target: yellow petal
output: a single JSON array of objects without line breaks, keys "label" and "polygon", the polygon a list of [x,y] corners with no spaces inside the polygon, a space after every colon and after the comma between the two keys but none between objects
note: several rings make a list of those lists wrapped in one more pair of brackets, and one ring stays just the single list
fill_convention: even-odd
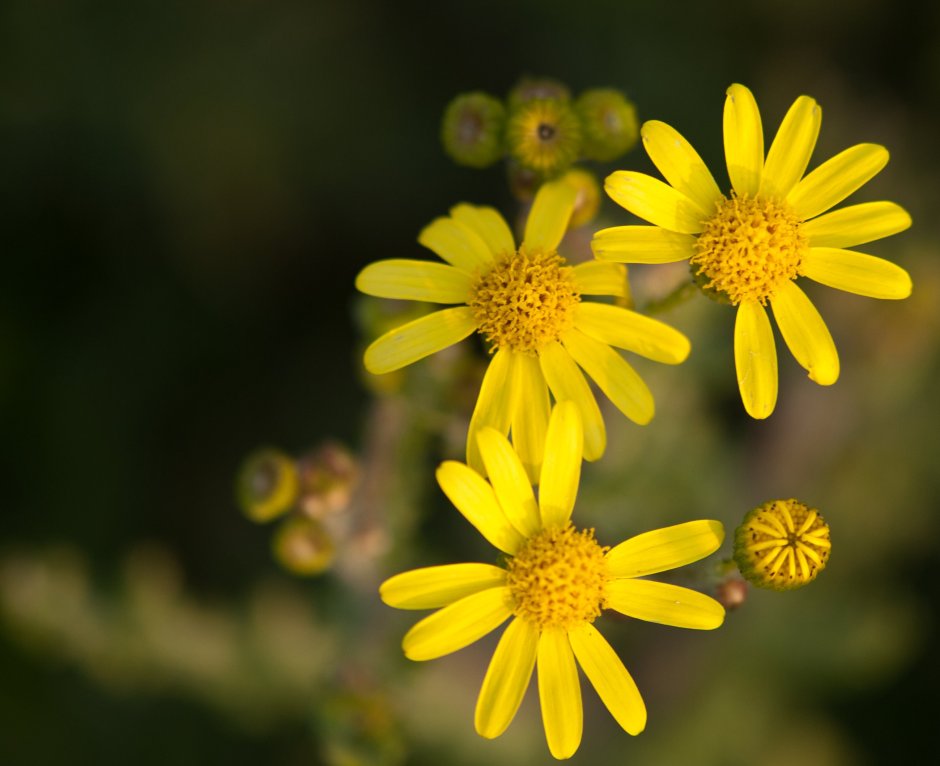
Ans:
[{"label": "yellow petal", "polygon": [[709,216],[697,204],[679,191],[659,180],[648,175],[632,171],[616,171],[606,178],[605,189],[613,201],[635,215],[651,223],[671,231],[688,234],[694,234],[702,231],[704,220]]},{"label": "yellow petal", "polygon": [[373,263],[363,269],[356,278],[355,284],[357,289],[365,294],[386,298],[423,301],[437,303],[466,303],[473,283],[469,274],[446,264],[416,260],[390,259]]},{"label": "yellow petal", "polygon": [[719,627],[724,619],[725,611],[719,602],[699,592],[675,585],[646,580],[618,579],[609,582],[607,589],[609,607],[630,617],[671,626],[695,629],[713,629]]},{"label": "yellow petal", "polygon": [[515,248],[514,238],[510,229],[504,218],[494,209],[490,207],[483,207],[460,204],[451,209],[451,216],[457,221],[472,229],[486,244],[494,258],[498,258],[514,252]]},{"label": "yellow petal", "polygon": [[541,350],[539,358],[543,373],[556,402],[571,400],[577,405],[581,416],[584,436],[584,458],[589,461],[597,460],[603,455],[606,445],[606,433],[603,419],[595,398],[584,376],[567,351],[558,342],[553,342]]},{"label": "yellow petal", "polygon": [[418,242],[431,250],[448,263],[469,273],[473,273],[492,263],[493,255],[485,242],[468,226],[450,217],[441,217],[436,219],[419,233]]},{"label": "yellow petal", "polygon": [[679,364],[686,359],[690,351],[690,343],[685,335],[662,322],[617,306],[592,302],[582,302],[577,306],[574,324],[578,329],[595,339],[653,360],[668,364]]},{"label": "yellow petal", "polygon": [[483,427],[491,427],[503,434],[509,433],[512,416],[515,409],[517,389],[514,383],[514,353],[507,349],[500,349],[493,356],[486,371],[468,429],[467,446],[467,463],[476,471],[485,474],[485,468],[477,443],[477,434]]},{"label": "yellow petal", "polygon": [[752,418],[761,419],[768,417],[774,410],[777,398],[778,382],[776,348],[769,319],[763,307],[755,300],[740,303],[737,311],[734,335],[734,344],[736,371],[739,388],[745,409]]},{"label": "yellow petal", "polygon": [[565,631],[556,628],[543,631],[539,639],[537,660],[539,697],[544,728],[550,752],[557,759],[567,759],[575,753],[580,744],[583,726],[583,712],[578,674],[572,651]]},{"label": "yellow petal", "polygon": [[500,736],[512,721],[522,701],[535,666],[539,635],[537,630],[530,623],[516,618],[507,627],[501,638],[487,670],[477,702],[475,713],[475,726],[477,733],[486,738],[494,738]]},{"label": "yellow petal", "polygon": [[911,224],[911,217],[904,209],[894,203],[886,201],[877,201],[850,206],[828,213],[805,223],[800,228],[806,234],[812,247],[826,247],[839,248],[855,246],[896,234],[909,228]]},{"label": "yellow petal", "polygon": [[401,368],[461,341],[477,330],[477,323],[469,307],[461,306],[437,311],[401,326],[381,336],[366,349],[364,363],[367,370],[374,374],[382,374]]},{"label": "yellow petal", "polygon": [[625,297],[629,294],[627,271],[625,266],[615,263],[607,263],[596,260],[579,263],[573,267],[573,273],[580,295],[599,295]]},{"label": "yellow petal", "polygon": [[510,522],[525,537],[529,537],[538,532],[541,527],[540,513],[529,478],[516,452],[512,447],[506,437],[491,428],[484,428],[479,433],[477,438],[481,455],[488,475],[500,505]]},{"label": "yellow petal", "polygon": [[517,400],[511,426],[513,444],[532,483],[537,481],[545,448],[545,438],[550,412],[549,391],[541,370],[537,357],[526,354],[518,354],[516,360],[516,384],[518,388]]},{"label": "yellow petal", "polygon": [[514,554],[524,540],[510,523],[500,506],[491,485],[472,469],[461,463],[454,461],[444,461],[436,471],[436,477],[441,488],[453,504],[482,535],[493,545],[506,553]]},{"label": "yellow petal", "polygon": [[410,660],[421,661],[434,659],[456,651],[474,642],[497,628],[512,614],[511,597],[507,587],[495,587],[470,595],[439,610],[420,621],[407,632],[402,643],[405,654]]},{"label": "yellow petal", "polygon": [[787,200],[798,216],[805,220],[824,212],[850,195],[878,173],[888,162],[889,154],[883,146],[872,144],[859,144],[843,151],[818,167],[797,183],[787,196]]},{"label": "yellow petal", "polygon": [[784,118],[768,152],[762,175],[760,193],[765,196],[781,199],[785,199],[791,190],[800,179],[810,160],[818,135],[821,123],[821,109],[815,100],[807,96],[800,96],[790,108]]},{"label": "yellow petal", "polygon": [[619,353],[606,344],[596,340],[575,329],[571,329],[562,339],[563,345],[573,358],[597,384],[618,409],[637,424],[645,425],[654,417],[655,408],[652,394],[641,378]]},{"label": "yellow petal", "polygon": [[829,248],[815,247],[809,249],[801,268],[802,275],[827,286],[864,296],[885,299],[905,299],[912,293],[912,283],[909,274],[901,267],[884,259],[853,251]]},{"label": "yellow petal", "polygon": [[706,213],[713,210],[716,204],[723,196],[706,165],[698,154],[685,138],[669,125],[660,121],[652,120],[644,123],[641,129],[641,136],[647,153],[668,182],[676,189],[691,200]]},{"label": "yellow petal", "polygon": [[620,659],[610,645],[592,625],[586,623],[569,631],[569,641],[577,661],[607,708],[621,727],[631,735],[636,735],[644,730],[647,719],[647,712],[641,695],[634,681]]},{"label": "yellow petal", "polygon": [[551,251],[556,250],[567,229],[577,196],[577,190],[569,184],[562,181],[554,181],[542,185],[536,195],[526,223],[523,245],[527,250],[540,250]]},{"label": "yellow petal", "polygon": [[723,129],[726,163],[730,180],[735,191],[740,196],[755,196],[759,190],[764,160],[764,146],[762,122],[757,104],[750,90],[743,85],[733,84],[727,89],[723,117]]},{"label": "yellow petal", "polygon": [[545,447],[545,455],[539,485],[539,502],[543,527],[563,526],[569,519],[577,497],[583,448],[583,436],[581,420],[577,405],[570,401],[561,401],[554,407],[549,424]]},{"label": "yellow petal", "polygon": [[721,522],[709,520],[698,520],[647,532],[629,539],[611,549],[606,555],[611,576],[616,578],[644,576],[677,568],[699,560],[711,554],[721,546],[724,538],[724,530]]},{"label": "yellow petal", "polygon": [[384,603],[400,609],[426,609],[446,606],[466,596],[491,588],[505,584],[506,570],[492,565],[479,563],[463,563],[416,569],[393,576],[382,583],[379,590],[380,596]]},{"label": "yellow petal", "polygon": [[606,228],[595,233],[591,245],[596,258],[607,261],[654,264],[677,262],[691,258],[694,254],[695,237],[688,234],[674,232],[654,226],[639,225]]},{"label": "yellow petal", "polygon": [[793,281],[786,281],[777,291],[771,301],[773,312],[782,336],[794,357],[808,372],[810,379],[821,385],[832,385],[838,378],[840,369],[838,355],[832,338],[821,316],[804,292]]}]

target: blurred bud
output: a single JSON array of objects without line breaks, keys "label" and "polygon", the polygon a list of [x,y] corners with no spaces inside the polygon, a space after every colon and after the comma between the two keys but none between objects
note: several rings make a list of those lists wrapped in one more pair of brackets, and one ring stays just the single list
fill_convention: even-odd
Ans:
[{"label": "blurred bud", "polygon": [[358,478],[358,464],[351,452],[341,445],[329,442],[320,447],[314,452],[304,456],[297,462],[300,486],[299,508],[311,518],[318,518],[343,510],[348,505],[352,491]]},{"label": "blurred bud", "polygon": [[553,177],[566,169],[579,157],[581,150],[581,126],[568,101],[557,99],[541,99],[527,102],[515,108],[510,114],[507,129],[507,148],[510,155],[521,166],[539,174],[544,178]]},{"label": "blurred bud", "polygon": [[507,97],[507,104],[511,111],[531,101],[548,99],[568,102],[571,96],[569,88],[559,81],[549,78],[536,78],[524,77],[519,82],[509,93]]},{"label": "blurred bud", "polygon": [[742,575],[753,585],[774,590],[788,590],[801,587],[813,581],[826,565],[831,551],[830,530],[821,515],[797,499],[769,501],[749,512],[735,532],[734,559]]},{"label": "blurred bud", "polygon": [[532,201],[542,181],[539,174],[522,166],[516,161],[511,158],[507,165],[510,191],[517,200],[524,203]]},{"label": "blurred bud", "polygon": [[715,596],[725,609],[729,611],[736,609],[744,604],[747,598],[748,588],[747,582],[735,576],[723,581],[717,586]]},{"label": "blurred bud", "polygon": [[378,692],[359,690],[339,690],[331,695],[327,695],[319,707],[316,724],[323,742],[325,763],[331,766],[395,766],[405,762],[406,751],[403,736],[388,699]]},{"label": "blurred bud", "polygon": [[272,546],[275,557],[280,564],[291,573],[301,576],[313,576],[321,574],[332,564],[335,553],[335,546],[332,538],[320,522],[311,518],[297,515],[286,519],[275,532],[272,542]]},{"label": "blurred bud", "polygon": [[583,133],[583,153],[586,158],[601,161],[606,161],[614,159],[625,153],[635,145],[639,137],[639,129],[635,107],[621,92],[613,89],[591,89],[581,94],[575,102],[575,111],[580,119]]},{"label": "blurred bud", "polygon": [[591,222],[597,215],[601,202],[601,192],[599,182],[592,172],[578,168],[567,171],[563,177],[564,181],[576,189],[577,195],[569,226],[571,228],[577,228]]},{"label": "blurred bud", "polygon": [[241,467],[236,482],[238,503],[244,512],[251,520],[262,523],[269,521],[281,515],[291,508],[297,499],[298,489],[298,478],[294,460],[279,450],[272,448],[263,448],[249,455]]},{"label": "blurred bud", "polygon": [[506,119],[506,111],[501,101],[483,92],[474,92],[459,95],[450,102],[445,110],[442,122],[441,137],[445,151],[458,164],[478,168],[486,167],[498,161],[503,155],[502,141]]}]

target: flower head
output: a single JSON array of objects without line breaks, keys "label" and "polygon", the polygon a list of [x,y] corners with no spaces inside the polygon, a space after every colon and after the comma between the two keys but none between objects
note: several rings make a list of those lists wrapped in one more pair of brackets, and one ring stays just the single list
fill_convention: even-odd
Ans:
[{"label": "flower head", "polygon": [[414,660],[429,660],[457,651],[511,620],[500,639],[485,676],[475,710],[476,731],[487,739],[499,736],[512,722],[536,666],[542,717],[549,748],[555,758],[570,758],[580,745],[583,717],[578,664],[613,716],[628,733],[637,734],[645,728],[646,709],[636,684],[614,651],[593,624],[606,608],[642,620],[686,628],[713,629],[722,623],[725,611],[718,602],[694,590],[639,578],[695,562],[715,551],[724,539],[719,521],[694,521],[641,534],[611,548],[600,545],[592,530],[577,530],[570,521],[579,482],[583,439],[577,405],[564,401],[556,406],[549,422],[537,500],[516,453],[502,434],[488,427],[479,432],[480,451],[489,473],[489,482],[468,466],[454,461],[443,463],[436,474],[441,488],[459,510],[488,541],[509,557],[505,566],[476,563],[436,566],[402,573],[382,583],[379,594],[388,605],[406,609],[438,609],[409,630],[402,643],[406,656]]},{"label": "flower head", "polygon": [[648,121],[640,131],[647,152],[669,184],[633,171],[616,171],[606,180],[606,190],[614,201],[654,226],[627,226],[604,229],[595,235],[593,246],[597,259],[630,263],[662,263],[688,260],[696,281],[707,295],[737,307],[734,342],[738,384],[746,411],[754,418],[768,418],[775,406],[778,386],[775,344],[766,307],[770,306],[787,347],[816,383],[830,386],[839,376],[839,356],[823,319],[795,280],[800,276],[837,289],[875,298],[902,299],[911,293],[911,279],[903,269],[881,258],[845,249],[897,233],[911,226],[910,216],[896,204],[884,201],[858,204],[825,213],[875,176],[889,160],[885,147],[861,143],[843,151],[805,175],[821,124],[821,108],[811,97],[799,96],[787,113],[765,158],[761,117],[756,103],[749,89],[737,84],[728,88],[724,111],[724,148],[732,191],[724,196],[701,158],[684,138],[664,122]]},{"label": "flower head", "polygon": [[449,217],[437,219],[422,231],[418,240],[448,262],[444,264],[412,260],[384,260],[369,265],[356,277],[359,291],[381,297],[461,305],[436,311],[384,334],[365,351],[365,367],[376,375],[399,369],[479,332],[493,352],[470,424],[467,446],[468,464],[485,473],[475,434],[488,425],[503,434],[509,434],[533,482],[539,475],[552,396],[558,401],[572,399],[578,406],[584,426],[585,458],[596,461],[606,448],[606,427],[582,369],[626,416],[643,425],[654,416],[654,402],[648,387],[615,348],[627,350],[660,362],[678,364],[690,353],[686,337],[663,323],[613,305],[586,300],[586,296],[623,296],[627,289],[624,266],[596,261],[570,266],[558,251],[578,195],[574,187],[562,180],[542,185],[532,205],[522,243],[517,247],[508,225],[494,209],[461,204],[453,208]]},{"label": "flower head", "polygon": [[755,586],[776,590],[788,590],[801,587],[813,581],[827,564],[831,548],[830,529],[818,511],[795,499],[770,501],[750,511],[735,532],[734,559],[743,576]]},{"label": "flower head", "polygon": [[580,121],[567,99],[545,98],[527,101],[519,104],[509,114],[506,131],[507,151],[522,167],[534,171],[544,177],[556,175],[570,166],[581,155],[582,133]]}]

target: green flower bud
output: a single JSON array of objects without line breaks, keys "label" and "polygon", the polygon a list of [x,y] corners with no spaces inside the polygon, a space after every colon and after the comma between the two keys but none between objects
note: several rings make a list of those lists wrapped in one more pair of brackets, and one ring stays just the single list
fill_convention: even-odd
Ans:
[{"label": "green flower bud", "polygon": [[498,161],[503,154],[503,137],[506,119],[506,111],[502,103],[494,97],[482,92],[474,92],[459,95],[450,102],[443,115],[441,137],[445,151],[458,164],[478,168],[486,167]]},{"label": "green flower bud", "polygon": [[509,93],[507,99],[508,109],[512,111],[529,102],[536,100],[556,100],[566,102],[570,101],[571,97],[569,88],[559,81],[549,78],[539,78],[523,77]]},{"label": "green flower bud", "polygon": [[263,448],[251,454],[244,462],[239,472],[236,482],[236,491],[238,503],[244,512],[251,520],[263,523],[271,520],[283,514],[293,506],[298,496],[298,477],[294,460],[279,450],[272,448]]},{"label": "green flower bud", "polygon": [[276,531],[272,541],[273,552],[276,559],[287,571],[300,576],[313,576],[321,574],[332,564],[335,554],[335,546],[332,538],[319,521],[304,516],[296,515],[284,521]]},{"label": "green flower bud", "polygon": [[639,137],[639,127],[635,107],[619,91],[612,89],[591,89],[581,94],[576,101],[574,108],[581,122],[583,133],[583,153],[586,158],[601,161],[609,161],[622,155],[635,145]]}]

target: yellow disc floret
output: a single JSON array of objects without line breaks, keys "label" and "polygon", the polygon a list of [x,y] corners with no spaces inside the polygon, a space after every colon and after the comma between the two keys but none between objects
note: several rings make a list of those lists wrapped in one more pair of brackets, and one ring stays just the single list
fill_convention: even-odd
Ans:
[{"label": "yellow disc floret", "polygon": [[557,338],[573,324],[574,310],[580,298],[571,269],[556,252],[527,251],[521,247],[518,252],[499,262],[479,278],[473,289],[469,304],[479,325],[479,330],[495,348],[507,347],[517,351],[534,353]]},{"label": "yellow disc floret", "polygon": [[508,563],[507,583],[515,604],[515,614],[539,628],[571,628],[578,624],[593,622],[606,605],[606,584],[610,576],[604,554],[607,549],[599,545],[592,529],[577,531],[569,524],[561,528],[554,527],[546,529],[531,537],[526,544]]},{"label": "yellow disc floret", "polygon": [[736,531],[734,550],[734,558],[743,576],[754,585],[775,590],[789,590],[808,584],[825,568],[831,549],[830,530],[821,515],[797,499],[771,501],[750,511]]},{"label": "yellow disc floret", "polygon": [[695,244],[695,253],[690,260],[693,272],[701,282],[704,291],[714,290],[735,305],[743,301],[757,301],[765,305],[782,283],[797,277],[807,246],[807,238],[801,229],[801,221],[786,202],[774,199],[733,195],[720,201],[714,215],[704,223],[704,227]]}]

